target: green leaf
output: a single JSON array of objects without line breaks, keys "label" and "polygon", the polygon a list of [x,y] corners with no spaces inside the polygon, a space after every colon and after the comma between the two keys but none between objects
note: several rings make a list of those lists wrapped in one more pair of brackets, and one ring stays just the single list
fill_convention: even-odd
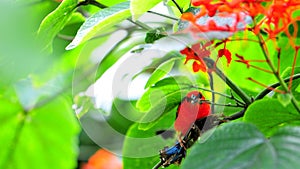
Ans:
[{"label": "green leaf", "polygon": [[230,169],[234,168],[245,169],[251,169],[258,168],[262,169],[273,168],[283,169],[296,168],[300,165],[300,127],[285,127],[281,129],[270,138],[269,140],[263,136],[255,126],[245,123],[229,123],[216,129],[214,133],[203,143],[200,142],[192,147],[190,153],[187,154],[187,158],[183,161],[182,168],[185,169],[210,169],[215,168]]},{"label": "green leaf", "polygon": [[140,119],[142,115],[137,109],[133,106],[134,102],[126,100],[116,99],[115,99],[113,103],[112,108],[110,115],[107,119],[107,121],[110,125],[112,127],[117,131],[123,134],[126,134],[127,131],[132,124]]},{"label": "green leaf", "polygon": [[[190,8],[190,5],[191,1],[189,0],[176,0],[177,4],[182,8],[184,9],[182,10],[186,10],[189,6]],[[175,6],[176,6],[172,1],[173,0],[168,0],[167,4],[168,3],[169,5],[169,1],[171,3],[172,2],[172,5]]]},{"label": "green leaf", "polygon": [[[173,119],[175,119],[175,114],[169,114],[163,118],[154,126],[150,129],[146,131],[139,129],[139,124],[137,123],[131,126],[127,132],[126,136],[127,136],[124,142],[123,155],[123,165],[124,169],[143,168],[148,165],[148,168],[152,168],[155,164],[159,162],[159,150],[163,149],[165,146],[174,144],[176,140],[170,139],[167,140],[156,134],[157,131],[162,130],[167,130],[171,127],[173,123]],[[176,166],[170,166],[170,168],[179,168]]]},{"label": "green leaf", "polygon": [[[300,25],[300,21],[295,21],[296,23],[295,22],[296,27],[292,24],[291,23],[288,27],[288,30],[291,35],[293,35],[296,30],[297,30]],[[300,36],[299,30],[296,35],[297,38],[299,38]],[[283,35],[286,36],[287,36],[285,32]],[[299,11],[298,14],[299,16]]]},{"label": "green leaf", "polygon": [[295,89],[295,91],[300,93],[300,85],[298,85]]},{"label": "green leaf", "polygon": [[[159,99],[165,99],[161,97],[165,97],[169,94],[176,92],[182,88],[186,89],[190,87],[187,85],[192,85],[190,79],[184,76],[175,76],[173,77],[169,77],[161,80],[155,84],[156,85],[148,89],[138,101],[137,100],[136,106],[140,111],[145,112],[149,111],[151,108],[155,106],[155,104],[159,104]],[[154,103],[152,106],[152,102]]]},{"label": "green leaf", "polygon": [[0,44],[0,60],[1,64],[0,69],[0,93],[2,93],[2,90],[12,85],[20,79],[26,78],[36,72],[41,72],[41,68],[49,70],[48,67],[53,58],[47,58],[41,55],[41,49],[40,49],[36,38],[37,38],[35,33],[43,18],[57,7],[58,3],[53,1],[40,1],[38,5],[29,5],[27,1],[24,1],[24,3],[17,3],[10,1],[1,1],[0,4],[0,23],[3,23],[0,28],[0,35],[1,39]]},{"label": "green leaf", "polygon": [[135,0],[131,0],[130,5],[130,10],[132,15],[132,19],[135,21],[136,20],[143,14],[149,10],[162,1],[163,0],[150,0],[152,1],[148,0],[147,1]]},{"label": "green leaf", "polygon": [[247,111],[245,113],[244,120],[251,123],[255,124],[262,132],[268,135],[274,130],[281,126],[289,124],[289,125],[293,124],[300,125],[300,115],[295,109],[292,104],[288,104],[286,107],[281,104],[277,99],[261,99],[263,100],[256,101],[248,107]]},{"label": "green leaf", "polygon": [[148,43],[153,43],[157,40],[159,39],[168,36],[164,33],[166,32],[165,29],[166,28],[160,27],[158,28],[157,28],[153,30],[148,31],[146,34],[145,42]]},{"label": "green leaf", "polygon": [[173,58],[175,58],[182,59],[182,55],[179,52],[175,51],[170,51],[172,52],[169,52],[162,57],[158,58],[154,58],[151,63],[152,64],[148,64],[150,65],[144,67],[141,71],[136,74],[134,78],[141,74],[146,73],[146,74],[150,72],[153,72],[158,66],[164,62],[165,62]]},{"label": "green leaf", "polygon": [[71,108],[71,103],[62,97],[58,97],[39,108],[36,108],[25,112],[18,103],[14,103],[3,98],[0,98],[0,119],[2,123],[0,126],[1,131],[0,138],[2,147],[0,154],[0,168],[15,169],[38,169],[42,168],[45,169],[58,168],[71,169],[76,167],[77,151],[76,144],[77,146],[77,136],[79,132],[79,126]]},{"label": "green leaf", "polygon": [[55,37],[64,27],[68,22],[68,21],[71,17],[77,4],[77,0],[64,0],[57,8],[46,17],[45,17],[40,26],[38,32],[38,40],[42,43],[41,45],[45,51],[52,52],[52,44]]},{"label": "green leaf", "polygon": [[93,15],[85,21],[78,31],[74,39],[66,48],[68,50],[72,49],[90,39],[98,32],[103,31],[108,28],[113,26],[130,17],[129,2],[124,2],[111,7],[103,9]]},{"label": "green leaf", "polygon": [[[300,99],[300,92],[299,88],[297,91],[297,89],[300,84],[300,78],[296,79],[295,78],[292,82],[291,91],[293,95],[296,99],[297,100],[299,101]],[[283,72],[281,76],[284,78],[289,78],[291,75],[292,69],[291,67],[287,67]],[[297,65],[294,69],[294,75],[298,74],[299,76],[300,72],[300,67],[298,66]],[[279,89],[282,89],[282,87],[279,87]],[[277,95],[279,94],[275,94],[274,97]],[[286,84],[289,85],[289,82]]]},{"label": "green leaf", "polygon": [[289,104],[291,103],[292,96],[290,95],[292,94],[287,93],[285,94],[278,94],[277,97],[279,102],[285,107]]},{"label": "green leaf", "polygon": [[186,77],[169,77],[158,82],[152,87],[147,90],[141,98],[137,102],[136,106],[140,111],[146,112],[142,119],[138,129],[147,130],[153,126],[158,123],[158,119],[162,118],[162,117],[175,108],[176,108],[182,99],[187,93],[190,89],[189,85],[191,85],[190,80]]},{"label": "green leaf", "polygon": [[79,94],[75,96],[74,97],[74,103],[76,106],[76,115],[79,120],[82,116],[84,116],[87,112],[91,111],[89,110],[95,107],[94,106],[92,98],[88,96],[80,94]]},{"label": "green leaf", "polygon": [[181,59],[179,58],[174,58],[172,59],[171,59],[163,63],[157,67],[157,68],[152,74],[148,80],[145,86],[145,88],[147,88],[154,84],[167,74],[171,71],[173,67],[176,60]]},{"label": "green leaf", "polygon": [[144,41],[143,37],[135,36],[136,37],[128,36],[117,44],[112,50],[107,53],[100,63],[97,70],[96,76],[95,78],[97,79],[103,75],[106,70],[107,70],[125,54],[131,50],[134,47],[140,44],[144,43]]},{"label": "green leaf", "polygon": [[[178,17],[182,16],[181,15],[181,14],[177,7],[172,0],[167,0],[166,5],[168,6],[166,7],[171,7],[172,10],[174,14]],[[185,11],[190,7],[191,0],[176,0],[176,2],[184,12]]]},{"label": "green leaf", "polygon": [[[281,77],[286,78],[290,77],[291,76],[292,68],[293,67],[288,67],[282,72]],[[294,70],[294,74],[296,74],[300,73],[300,67],[299,66],[295,66]]]}]

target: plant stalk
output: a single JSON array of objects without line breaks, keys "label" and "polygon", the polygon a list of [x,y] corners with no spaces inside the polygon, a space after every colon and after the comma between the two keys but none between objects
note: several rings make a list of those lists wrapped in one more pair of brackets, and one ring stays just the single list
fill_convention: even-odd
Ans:
[{"label": "plant stalk", "polygon": [[250,105],[252,102],[250,97],[241,89],[230,80],[220,69],[215,66],[215,62],[212,59],[208,58],[203,58],[205,62],[209,69],[213,69],[216,74],[233,90],[241,99],[245,102],[246,106]]},{"label": "plant stalk", "polygon": [[264,56],[267,61],[267,62],[273,73],[279,82],[285,92],[291,95],[291,100],[296,110],[300,113],[300,107],[297,102],[297,101],[293,95],[288,89],[288,87],[281,76],[280,76],[278,71],[276,69],[270,58],[270,56],[268,52],[266,44],[261,34],[259,33],[257,36],[259,40],[260,46],[261,44],[262,51]]}]

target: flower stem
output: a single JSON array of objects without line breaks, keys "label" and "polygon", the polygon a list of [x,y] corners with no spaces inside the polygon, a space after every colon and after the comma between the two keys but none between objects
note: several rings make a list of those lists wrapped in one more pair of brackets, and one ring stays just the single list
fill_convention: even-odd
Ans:
[{"label": "flower stem", "polygon": [[180,19],[170,16],[166,15],[152,11],[148,11],[146,12],[150,13],[164,17],[170,19],[175,20],[173,21],[177,21]]},{"label": "flower stem", "polygon": [[241,89],[226,76],[221,70],[216,67],[215,63],[212,59],[208,58],[203,58],[205,62],[209,69],[212,69],[234,92],[245,102],[246,106],[250,105],[252,102],[249,96]]},{"label": "flower stem", "polygon": [[259,40],[260,46],[261,44],[262,51],[264,56],[267,61],[267,63],[271,69],[273,73],[282,87],[285,92],[290,94],[291,96],[291,100],[294,106],[299,113],[300,113],[300,107],[297,102],[297,101],[293,95],[292,92],[289,91],[288,87],[281,76],[280,76],[278,71],[276,69],[274,65],[271,61],[270,56],[268,52],[268,49],[264,40],[261,34],[259,33],[257,36]]},{"label": "flower stem", "polygon": [[[210,88],[213,92],[214,90],[214,82],[212,72],[208,72],[210,85]],[[215,103],[215,93],[212,92],[211,95],[212,93],[211,104],[211,114],[214,114],[214,109],[215,105],[214,107]]]},{"label": "flower stem", "polygon": [[147,30],[148,31],[153,30],[153,28],[152,28],[146,24],[142,23],[144,22],[137,21],[139,20],[134,21],[130,18],[127,19],[127,20],[136,25],[142,28],[143,29]]},{"label": "flower stem", "polygon": [[[265,96],[270,92],[273,91],[269,88],[276,88],[280,86],[280,83],[278,82],[276,83],[275,83],[269,86],[264,90],[258,94],[255,98],[255,100],[257,100],[261,99]],[[290,81],[290,78],[294,79],[292,80],[299,79],[300,79],[300,74],[296,74],[292,76],[284,79],[285,84],[286,83]]]}]

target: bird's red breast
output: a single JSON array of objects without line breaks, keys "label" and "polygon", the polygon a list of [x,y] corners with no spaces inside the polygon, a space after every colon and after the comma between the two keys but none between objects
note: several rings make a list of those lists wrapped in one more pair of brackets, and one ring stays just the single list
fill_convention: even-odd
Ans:
[{"label": "bird's red breast", "polygon": [[175,130],[179,131],[184,136],[191,126],[195,121],[203,118],[208,116],[210,113],[210,106],[208,103],[202,102],[201,101],[205,100],[204,96],[198,91],[191,91],[193,92],[189,92],[185,98],[183,98],[182,102],[179,104],[177,112],[177,117],[174,124]]}]

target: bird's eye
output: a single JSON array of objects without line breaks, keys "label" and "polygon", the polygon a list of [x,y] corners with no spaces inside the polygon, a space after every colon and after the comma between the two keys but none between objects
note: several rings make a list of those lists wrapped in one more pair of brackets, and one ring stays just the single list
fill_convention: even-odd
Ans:
[{"label": "bird's eye", "polygon": [[202,98],[202,94],[200,93],[198,93],[198,98]]},{"label": "bird's eye", "polygon": [[191,101],[190,101],[192,104],[197,103],[198,99],[198,97],[196,95],[192,94],[190,98]]}]

